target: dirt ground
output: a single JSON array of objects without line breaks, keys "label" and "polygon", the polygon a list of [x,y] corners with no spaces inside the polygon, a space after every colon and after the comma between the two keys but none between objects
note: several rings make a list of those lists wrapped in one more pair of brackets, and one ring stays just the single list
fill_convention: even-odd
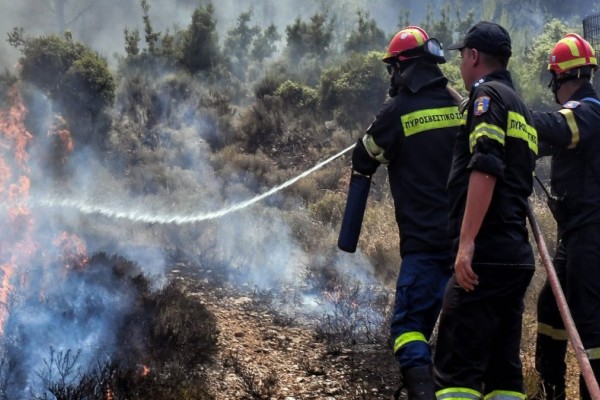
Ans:
[{"label": "dirt ground", "polygon": [[[271,399],[294,400],[375,399],[392,399],[399,382],[399,370],[387,344],[353,345],[332,350],[326,343],[316,338],[314,320],[298,318],[291,321],[274,314],[272,309],[262,307],[256,293],[235,288],[223,278],[217,278],[197,267],[180,265],[174,273],[175,278],[188,282],[190,296],[195,297],[214,313],[219,331],[217,356],[207,372],[212,393],[216,400]],[[535,297],[543,279],[543,270],[538,272],[528,295],[522,342],[522,356],[526,389],[531,398],[542,399],[537,391],[539,379],[535,370],[534,356],[536,323],[535,318]],[[577,362],[571,349],[568,356],[568,399],[579,398]]]},{"label": "dirt ground", "polygon": [[397,388],[399,374],[397,365],[387,345],[352,345],[347,348],[337,348],[333,351],[326,343],[315,338],[315,320],[296,318],[292,321],[281,317],[266,309],[262,309],[253,293],[243,293],[224,282],[216,285],[200,270],[180,265],[174,274],[177,278],[188,281],[189,293],[205,305],[216,317],[218,329],[218,351],[214,362],[207,372],[212,393],[216,400],[261,399],[305,400],[314,399],[330,400],[337,399],[390,399]]}]

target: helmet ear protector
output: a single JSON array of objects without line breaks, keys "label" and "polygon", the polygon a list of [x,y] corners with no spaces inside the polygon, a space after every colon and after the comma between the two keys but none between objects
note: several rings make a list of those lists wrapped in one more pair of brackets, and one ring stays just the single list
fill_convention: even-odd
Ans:
[{"label": "helmet ear protector", "polygon": [[401,55],[407,58],[411,58],[416,57],[423,56],[428,59],[437,63],[441,64],[446,62],[443,49],[441,43],[435,38],[428,38],[423,45],[407,50],[401,53]]}]

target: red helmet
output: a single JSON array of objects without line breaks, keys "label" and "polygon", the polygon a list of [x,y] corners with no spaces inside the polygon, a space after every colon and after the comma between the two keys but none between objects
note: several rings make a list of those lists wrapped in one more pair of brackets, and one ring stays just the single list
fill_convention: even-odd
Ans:
[{"label": "red helmet", "polygon": [[564,36],[554,47],[551,52],[549,59],[548,70],[555,72],[557,76],[569,70],[588,66],[595,70],[598,66],[594,50],[587,41],[577,34],[573,33],[569,33]]},{"label": "red helmet", "polygon": [[400,62],[412,57],[403,57],[401,53],[419,46],[423,45],[429,38],[428,34],[421,28],[417,26],[409,26],[398,32],[392,39],[388,47],[385,55],[383,59],[384,62],[388,62],[395,58],[399,58]]}]

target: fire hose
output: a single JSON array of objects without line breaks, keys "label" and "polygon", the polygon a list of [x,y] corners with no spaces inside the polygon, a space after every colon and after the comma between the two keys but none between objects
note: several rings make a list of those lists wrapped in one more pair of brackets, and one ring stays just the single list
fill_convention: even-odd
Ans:
[{"label": "fire hose", "polygon": [[560,284],[539,225],[530,204],[527,206],[527,214],[532,231],[537,244],[541,259],[546,272],[547,278],[557,303],[558,309],[567,333],[569,341],[573,349],[586,385],[592,400],[600,400],[600,389],[578,332],[567,304],[566,298]]}]

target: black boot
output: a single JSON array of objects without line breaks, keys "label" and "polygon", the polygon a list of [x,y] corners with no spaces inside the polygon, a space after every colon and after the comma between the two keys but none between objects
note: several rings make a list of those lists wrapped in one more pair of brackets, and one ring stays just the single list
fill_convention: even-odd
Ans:
[{"label": "black boot", "polygon": [[430,366],[424,366],[422,367],[417,367],[408,369],[403,372],[404,382],[408,395],[408,400],[435,400],[435,389]]},{"label": "black boot", "polygon": [[566,365],[565,358],[567,347],[567,341],[563,341],[555,340],[546,335],[538,335],[536,345],[536,368],[540,375],[541,380],[540,385],[540,391],[543,399],[552,400],[566,400],[565,390],[566,378]]}]

